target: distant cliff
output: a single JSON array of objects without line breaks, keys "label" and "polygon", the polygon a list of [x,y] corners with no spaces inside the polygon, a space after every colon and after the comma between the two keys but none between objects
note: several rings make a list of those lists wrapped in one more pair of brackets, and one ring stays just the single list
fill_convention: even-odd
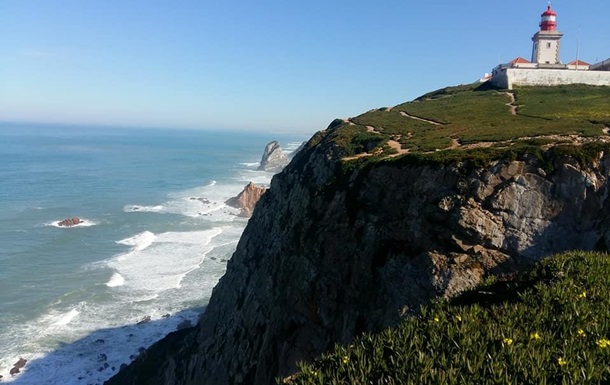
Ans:
[{"label": "distant cliff", "polygon": [[[272,384],[277,376],[291,375],[298,360],[310,360],[338,343],[349,343],[355,335],[397,324],[402,318],[437,296],[450,296],[480,282],[488,275],[514,272],[550,254],[570,249],[605,250],[610,246],[608,191],[610,171],[610,149],[599,127],[600,137],[544,139],[533,143],[529,137],[519,146],[452,148],[439,152],[396,152],[397,135],[386,137],[381,126],[363,125],[357,120],[333,122],[330,128],[315,135],[284,170],[273,178],[270,189],[262,196],[198,326],[167,337],[107,383],[116,384]],[[445,124],[430,118],[426,124]]]}]

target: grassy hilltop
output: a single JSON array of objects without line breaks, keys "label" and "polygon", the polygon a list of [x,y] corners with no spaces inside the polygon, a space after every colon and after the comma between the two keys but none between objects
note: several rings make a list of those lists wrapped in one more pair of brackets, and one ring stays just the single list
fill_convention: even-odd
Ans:
[{"label": "grassy hilltop", "polygon": [[477,83],[443,89],[426,94],[415,100],[389,108],[379,108],[349,119],[335,121],[331,124],[329,132],[345,160],[361,158],[386,159],[409,153],[413,157],[442,161],[459,160],[463,158],[494,157],[507,153],[538,147],[606,141],[610,141],[607,134],[610,123],[610,87],[599,87],[580,85],[549,87],[527,87],[509,91],[499,91]]},{"label": "grassy hilltop", "polygon": [[[487,283],[450,300],[442,300],[422,308],[419,315],[408,317],[398,326],[378,334],[363,334],[349,346],[338,346],[311,364],[301,364],[299,373],[279,381],[293,385],[342,384],[610,384],[610,264],[609,255],[576,251],[549,258],[537,264],[533,270],[522,275],[491,279]],[[610,150],[610,87],[573,86],[519,88],[513,91],[500,91],[474,84],[442,89],[394,107],[376,109],[352,118],[334,121],[324,134],[334,142],[345,167],[351,168],[374,162],[422,162],[438,164],[467,160],[484,167],[490,160],[527,153],[543,159],[550,156],[572,155],[584,164],[604,150]]]}]

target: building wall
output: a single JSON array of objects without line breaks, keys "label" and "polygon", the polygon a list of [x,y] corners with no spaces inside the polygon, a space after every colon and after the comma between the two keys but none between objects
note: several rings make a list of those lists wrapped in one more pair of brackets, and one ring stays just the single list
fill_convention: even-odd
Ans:
[{"label": "building wall", "polygon": [[534,51],[532,59],[532,62],[547,64],[560,64],[560,40],[563,35],[557,31],[548,32],[546,31],[539,31],[534,35],[532,39],[534,43]]},{"label": "building wall", "polygon": [[584,84],[602,86],[610,86],[610,72],[604,71],[580,71],[564,70],[542,69],[510,69],[510,68],[498,72],[498,74],[492,78],[492,84],[497,87],[507,89],[511,89],[515,86],[549,86],[571,84]]}]

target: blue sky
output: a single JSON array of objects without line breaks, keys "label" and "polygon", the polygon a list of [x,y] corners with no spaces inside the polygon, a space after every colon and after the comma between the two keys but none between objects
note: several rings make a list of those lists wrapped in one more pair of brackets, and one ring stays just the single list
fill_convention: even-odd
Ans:
[{"label": "blue sky", "polygon": [[[538,29],[539,18],[548,3],[536,0],[489,1],[467,0],[460,1],[278,0],[183,0],[177,1],[137,0],[0,0],[0,121],[24,121],[161,127],[315,132],[326,127],[333,118],[353,116],[373,108],[398,104],[437,88],[475,81],[498,63],[520,56],[530,59],[531,37]],[[579,32],[581,36],[580,59],[591,62],[610,58],[610,43],[607,20],[610,12],[609,0],[553,1],[560,29],[565,34],[562,43],[562,61],[574,60]]]}]

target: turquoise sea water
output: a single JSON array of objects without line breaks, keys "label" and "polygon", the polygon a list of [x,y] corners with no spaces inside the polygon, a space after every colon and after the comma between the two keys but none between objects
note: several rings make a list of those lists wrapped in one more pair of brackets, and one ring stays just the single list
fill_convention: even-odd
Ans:
[{"label": "turquoise sea water", "polygon": [[[139,348],[148,346],[186,321],[195,322],[209,298],[213,287],[221,276],[247,221],[236,216],[237,210],[225,206],[223,202],[240,191],[247,182],[269,184],[272,174],[256,171],[265,143],[277,139],[288,152],[308,136],[258,133],[131,129],[11,124],[2,123],[0,127],[0,373],[3,382],[19,384],[100,384],[138,353]],[[25,372],[13,377],[8,372],[20,356],[28,360]],[[57,221],[76,216],[85,221],[73,229],[57,227]],[[137,325],[147,315],[152,321]]]}]

